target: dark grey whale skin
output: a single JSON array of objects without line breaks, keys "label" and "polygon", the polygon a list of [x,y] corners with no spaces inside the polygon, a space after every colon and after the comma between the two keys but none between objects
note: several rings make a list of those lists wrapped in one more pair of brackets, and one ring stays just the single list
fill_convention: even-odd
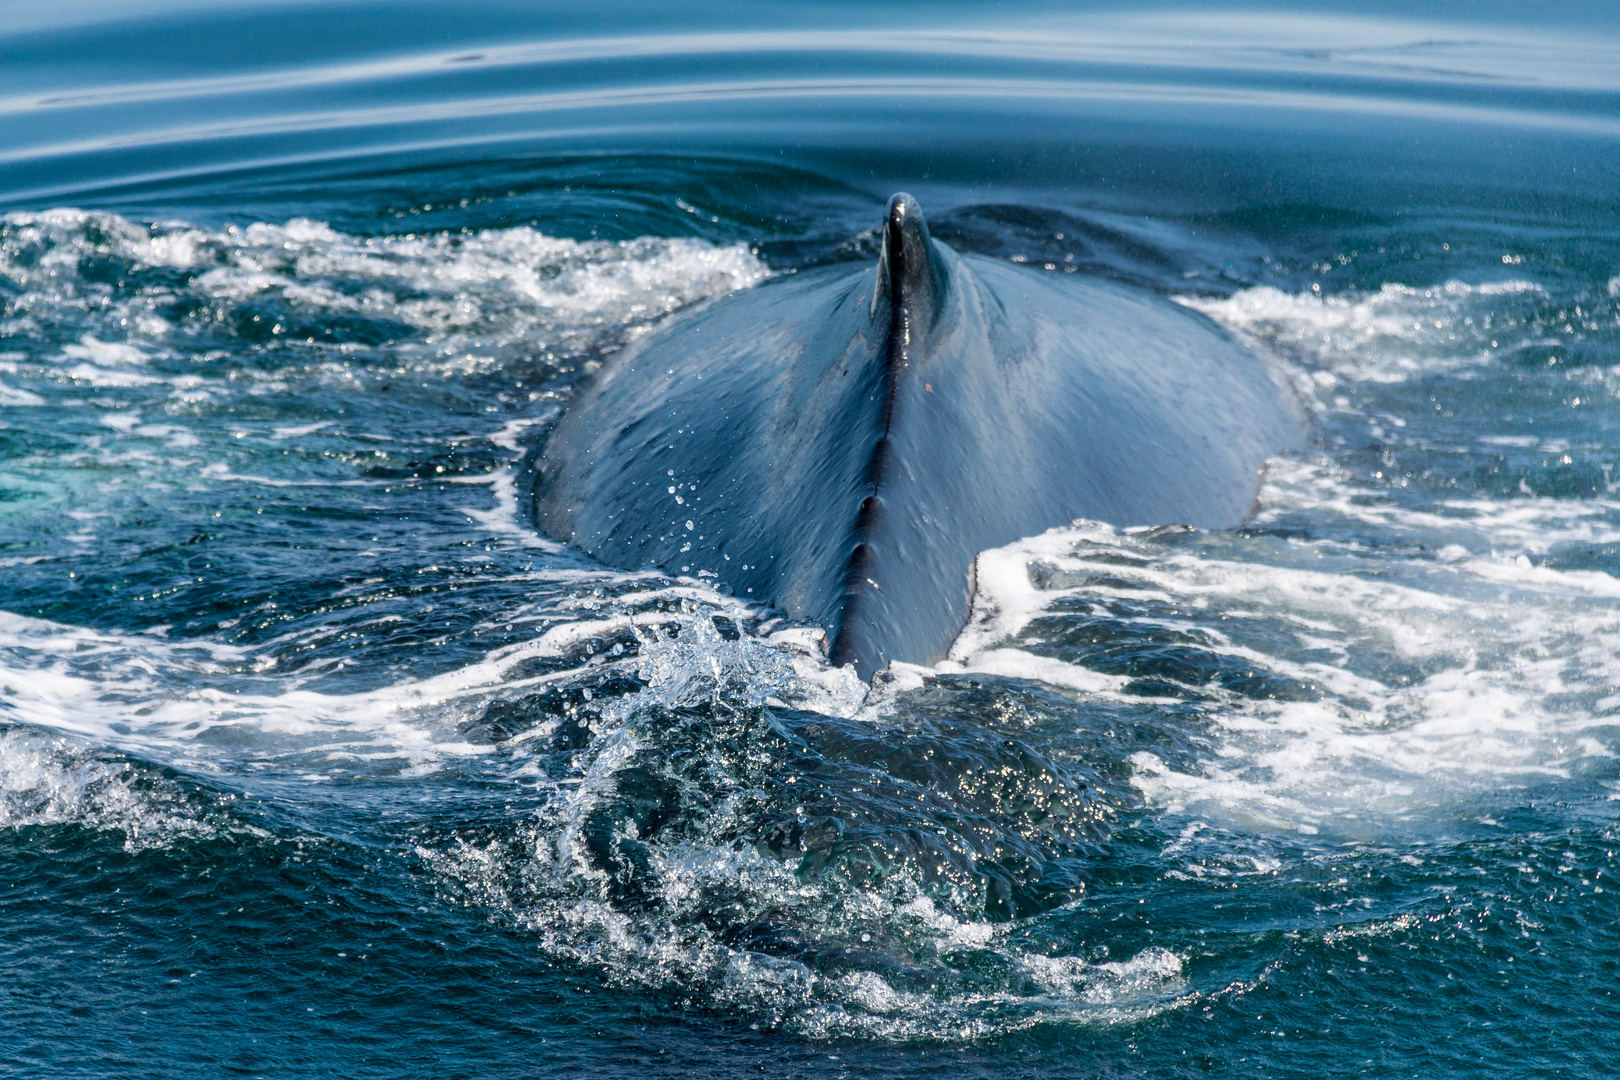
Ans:
[{"label": "dark grey whale skin", "polygon": [[541,530],[613,566],[713,574],[736,593],[827,629],[834,663],[853,663],[863,679],[893,660],[928,664],[942,657],[968,618],[975,554],[1083,517],[1122,526],[1182,523],[1213,530],[1237,526],[1251,509],[1267,456],[1303,445],[1307,430],[1300,405],[1278,370],[1204,317],[1168,300],[1113,283],[1039,271],[956,252],[930,238],[916,202],[902,193],[891,200],[879,265],[855,272],[840,268],[783,276],[679,314],[611,360],[585,385],[544,446],[534,481],[534,511]]}]

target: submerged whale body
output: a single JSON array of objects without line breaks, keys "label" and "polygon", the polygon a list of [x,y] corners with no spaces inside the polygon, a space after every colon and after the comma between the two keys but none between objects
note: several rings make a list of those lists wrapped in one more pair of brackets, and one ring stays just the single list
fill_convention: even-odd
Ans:
[{"label": "submerged whale body", "polygon": [[835,664],[853,663],[864,678],[894,660],[925,663],[941,658],[968,618],[975,554],[1083,517],[1123,526],[1182,523],[1209,529],[1232,528],[1251,510],[1266,457],[1302,443],[1305,429],[1298,404],[1273,367],[1202,316],[1162,298],[1109,282],[1052,274],[954,251],[930,238],[916,201],[902,194],[890,201],[878,266],[785,275],[680,314],[604,365],[581,392],[544,447],[535,478],[534,509],[539,528],[611,565],[710,574],[739,594],[826,628]]}]

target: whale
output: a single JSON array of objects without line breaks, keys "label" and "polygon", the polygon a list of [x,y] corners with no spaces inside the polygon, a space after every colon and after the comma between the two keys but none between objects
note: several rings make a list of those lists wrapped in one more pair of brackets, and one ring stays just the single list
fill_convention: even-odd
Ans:
[{"label": "whale", "polygon": [[537,455],[528,488],[536,527],[611,566],[692,575],[826,631],[829,660],[867,679],[893,662],[932,664],[943,658],[970,616],[977,553],[1086,518],[1120,527],[1182,525],[1205,530],[1233,529],[1253,511],[1267,459],[1307,444],[1307,415],[1278,361],[1246,346],[1210,319],[1166,297],[1116,281],[1041,269],[956,251],[931,237],[917,200],[901,192],[887,204],[876,263],[787,273],[675,314],[587,375]]}]

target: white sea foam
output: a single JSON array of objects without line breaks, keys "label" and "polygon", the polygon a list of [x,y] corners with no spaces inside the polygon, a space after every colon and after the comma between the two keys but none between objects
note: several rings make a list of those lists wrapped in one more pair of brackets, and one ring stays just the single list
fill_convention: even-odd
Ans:
[{"label": "white sea foam", "polygon": [[[1157,550],[1104,527],[1059,530],[981,556],[980,590],[972,620],[952,651],[952,669],[980,670],[980,657],[993,658],[995,670],[1048,679],[1055,662],[1007,647],[1020,631],[1057,601],[1158,600],[1183,612],[1161,625],[1202,635],[1214,654],[1324,689],[1319,700],[1244,700],[1218,694],[1212,709],[1216,751],[1193,771],[1180,771],[1150,752],[1137,752],[1135,785],[1152,804],[1267,830],[1374,830],[1398,820],[1444,821],[1452,809],[1489,793],[1571,775],[1620,751],[1620,714],[1607,692],[1620,676],[1620,611],[1612,602],[1620,587],[1607,573],[1554,571],[1518,557],[1466,558],[1399,582],[1346,567],[1314,569],[1304,566],[1215,557],[1206,552]],[[1315,659],[1293,659],[1297,645],[1273,652],[1226,629],[1234,620],[1265,619],[1286,627]],[[1029,583],[1028,567],[1035,563],[1134,583],[1134,589],[1097,585],[1043,592]],[[1093,695],[1123,695],[1120,679],[1088,688]]]},{"label": "white sea foam", "polygon": [[28,390],[10,387],[0,382],[0,406],[20,407],[27,406],[40,406],[46,403],[45,399],[40,395]]},{"label": "white sea foam", "polygon": [[[549,236],[527,226],[462,233],[356,237],[304,218],[211,231],[176,223],[142,225],[110,213],[62,209],[4,216],[0,271],[23,287],[5,327],[24,332],[67,319],[83,327],[76,341],[61,348],[51,368],[15,367],[45,381],[59,373],[92,387],[132,387],[176,379],[151,372],[149,360],[183,347],[195,324],[207,329],[207,316],[259,300],[277,305],[253,313],[268,339],[288,341],[299,326],[324,325],[344,315],[405,324],[419,337],[393,348],[395,363],[408,370],[446,374],[490,369],[499,363],[494,353],[517,346],[534,353],[571,348],[593,335],[659,317],[679,306],[759,282],[768,271],[744,245],[715,245],[696,240],[648,238],[621,242],[573,240]],[[79,265],[87,257],[112,259],[130,266],[133,285],[116,291],[80,276]],[[188,323],[174,324],[161,314],[181,295],[208,305]],[[153,268],[195,270],[207,267],[181,284],[162,276],[143,284],[140,272]],[[276,374],[252,369],[248,377],[274,382]],[[329,377],[344,376],[341,348]]]},{"label": "white sea foam", "polygon": [[1268,285],[1242,290],[1227,298],[1182,297],[1182,302],[1287,352],[1304,352],[1328,374],[1374,383],[1404,382],[1419,373],[1460,368],[1485,362],[1494,353],[1532,343],[1524,325],[1511,314],[1505,317],[1480,301],[1540,295],[1545,291],[1532,281],[1514,279],[1471,284],[1453,280],[1423,289],[1390,282],[1375,292],[1328,295],[1313,291],[1288,293]]},{"label": "white sea foam", "polygon": [[[714,678],[720,662],[743,665],[761,697],[776,689],[761,662],[787,669],[786,661],[766,646],[752,642],[730,649],[709,630],[666,641],[657,630],[671,619],[658,606],[684,602],[745,618],[746,606],[692,583],[671,584],[650,576],[647,589],[616,600],[617,614],[563,600],[546,606],[547,629],[531,640],[495,651],[478,663],[371,691],[347,694],[300,689],[297,679],[274,676],[273,640],[258,651],[201,640],[170,642],[158,635],[99,632],[0,611],[0,719],[83,736],[97,744],[157,753],[175,764],[214,771],[238,766],[245,745],[257,761],[330,762],[338,772],[430,772],[449,761],[489,753],[489,745],[466,743],[455,727],[489,700],[579,676],[578,669],[526,677],[511,674],[538,658],[557,657],[583,643],[627,629],[640,632],[649,640],[641,658],[628,663],[650,682],[647,700],[663,695],[677,698],[692,677]],[[537,587],[612,580],[622,584],[626,574],[554,571],[533,577]],[[235,732],[224,752],[213,749],[222,728]],[[643,614],[625,609],[627,604],[653,608]],[[588,667],[612,661],[605,655]]]},{"label": "white sea foam", "polygon": [[1324,459],[1274,461],[1269,469],[1257,522],[1270,525],[1302,512],[1325,525],[1352,524],[1376,527],[1388,542],[1421,544],[1437,551],[1448,545],[1460,545],[1465,552],[1502,555],[1539,554],[1570,543],[1603,544],[1620,541],[1620,501],[1612,498],[1560,499],[1530,496],[1510,499],[1440,498],[1421,508],[1392,502],[1385,492],[1348,477],[1343,469]]}]

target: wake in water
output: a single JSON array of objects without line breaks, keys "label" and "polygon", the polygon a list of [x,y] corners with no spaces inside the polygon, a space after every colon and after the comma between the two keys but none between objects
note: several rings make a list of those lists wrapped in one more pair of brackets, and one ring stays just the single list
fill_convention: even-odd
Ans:
[{"label": "wake in water", "polygon": [[[224,837],[370,851],[574,970],[675,1003],[819,1037],[974,1040],[1033,1026],[1093,1025],[1222,1008],[1276,979],[1310,980],[1381,942],[1415,942],[1436,926],[1468,927],[1508,904],[1530,942],[1548,916],[1545,889],[1491,900],[1455,855],[1463,839],[1503,838],[1507,858],[1592,893],[1603,856],[1514,847],[1503,822],[1527,803],[1617,796],[1620,521],[1603,426],[1584,422],[1594,402],[1613,402],[1619,312],[1612,288],[1536,284],[1499,261],[1491,279],[1337,292],[1260,285],[1187,301],[1289,359],[1321,425],[1321,449],[1273,465],[1250,527],[1224,535],[1079,524],[980,555],[972,620],[944,663],[894,667],[869,687],[824,661],[824,640],[699,581],[607,571],[535,536],[512,497],[521,459],[563,407],[573,380],[662,313],[761,280],[767,267],[746,248],[686,241],[570,242],[523,228],[364,239],[307,220],[213,231],[68,210],[8,217],[0,229],[4,314],[6,616],[0,617],[0,826],[73,826],[122,837],[128,851],[179,851]],[[1255,946],[1253,912],[1286,929]],[[1243,917],[1186,916],[1229,901]]]}]

